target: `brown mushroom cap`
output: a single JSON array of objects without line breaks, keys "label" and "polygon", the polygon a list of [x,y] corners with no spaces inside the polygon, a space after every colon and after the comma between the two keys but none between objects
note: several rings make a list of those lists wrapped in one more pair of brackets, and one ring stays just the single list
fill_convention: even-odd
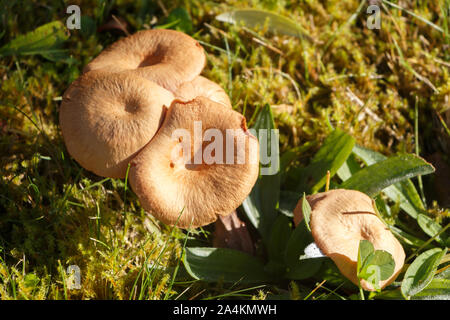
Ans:
[{"label": "brown mushroom cap", "polygon": [[133,156],[153,137],[162,121],[165,110],[164,105],[169,105],[173,99],[172,93],[154,83],[143,78],[125,74],[114,74],[94,71],[83,75],[74,82],[64,94],[59,117],[60,125],[65,143],[69,154],[84,168],[100,176],[116,178],[125,178],[127,166]]},{"label": "brown mushroom cap", "polygon": [[181,32],[173,30],[156,29],[140,31],[117,41],[103,51],[83,69],[84,73],[94,70],[102,69],[111,72],[118,72],[125,71],[143,77],[156,83],[173,92],[182,83],[190,81],[200,74],[206,62],[205,54],[202,46],[193,38]]},{"label": "brown mushroom cap", "polygon": [[202,96],[208,98],[213,101],[220,103],[227,107],[231,108],[232,106],[229,97],[223,89],[223,88],[214,82],[209,80],[202,76],[197,76],[193,81],[182,83],[174,93],[176,99],[179,99],[183,101],[189,101],[193,99],[198,96]]},{"label": "brown mushroom cap", "polygon": [[[393,282],[400,272],[404,264],[405,256],[403,248],[399,242],[379,218],[375,214],[371,198],[365,194],[354,190],[338,189],[307,196],[307,200],[311,207],[310,227],[315,242],[322,252],[333,260],[343,275],[357,285],[360,283],[357,277],[357,265],[359,242],[364,239],[370,241],[373,245],[375,250],[384,250],[391,254],[395,262],[395,268],[392,276],[388,279],[380,282],[380,287],[383,288]],[[294,221],[296,225],[303,219],[302,208],[302,200],[300,200],[294,211]],[[374,291],[372,285],[361,279],[361,285],[365,290]]]},{"label": "brown mushroom cap", "polygon": [[[259,170],[259,144],[256,138],[250,134],[246,127],[245,118],[239,113],[203,97],[199,97],[189,102],[174,101],[168,110],[162,126],[154,138],[133,160],[129,175],[131,187],[138,196],[143,207],[164,223],[182,228],[194,228],[214,222],[219,215],[228,215],[241,204],[250,192],[257,179]],[[200,142],[200,148],[195,149],[194,121],[201,121],[204,135],[205,130],[214,128],[222,134],[225,143],[226,129],[234,129],[237,137],[231,145],[236,149],[237,140],[242,139],[245,143],[244,151],[245,159],[243,164],[238,164],[237,151],[234,151],[233,164],[226,164],[227,148],[223,153],[223,164],[216,163],[208,164],[204,161],[198,164],[187,164],[186,156],[175,149],[183,145],[192,150],[191,158],[200,151],[204,152],[208,145]],[[178,129],[184,129],[189,133],[191,138],[182,139],[172,134]]]}]

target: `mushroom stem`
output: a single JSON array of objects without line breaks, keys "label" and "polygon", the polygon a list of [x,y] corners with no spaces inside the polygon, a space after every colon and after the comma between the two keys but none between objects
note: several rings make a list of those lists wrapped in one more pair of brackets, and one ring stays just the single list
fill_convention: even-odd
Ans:
[{"label": "mushroom stem", "polygon": [[239,219],[236,211],[234,211],[230,214],[225,216],[219,216],[218,220],[215,223],[215,230],[213,236],[213,246],[220,248],[228,248],[237,250],[245,252],[251,255],[255,254],[254,253],[254,245],[247,228],[245,223]]}]

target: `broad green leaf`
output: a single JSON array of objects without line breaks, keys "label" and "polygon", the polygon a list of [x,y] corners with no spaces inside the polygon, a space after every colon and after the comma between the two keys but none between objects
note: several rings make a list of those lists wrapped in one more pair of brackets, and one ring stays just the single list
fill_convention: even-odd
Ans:
[{"label": "broad green leaf", "polygon": [[308,230],[311,232],[310,224],[311,208],[308,201],[306,200],[306,196],[307,195],[303,194],[302,201],[302,210],[303,218],[305,222],[305,224]]},{"label": "broad green leaf", "polygon": [[426,300],[433,299],[450,300],[450,268],[444,269],[437,273],[433,279],[427,287],[419,293],[412,298],[416,299],[428,299]]},{"label": "broad green leaf", "polygon": [[69,58],[65,50],[61,49],[63,42],[68,39],[68,35],[67,30],[61,21],[54,21],[41,26],[30,32],[18,36],[7,44],[0,48],[0,56],[21,55],[31,55],[38,54],[50,60],[55,61],[65,60]]},{"label": "broad green leaf", "polygon": [[242,206],[249,220],[255,228],[260,229],[261,212],[260,205],[261,207],[260,201],[259,186],[257,186],[258,180],[247,198],[243,201]]},{"label": "broad green leaf", "polygon": [[282,172],[288,171],[286,169],[301,155],[309,149],[314,146],[317,145],[317,141],[309,141],[300,146],[296,147],[295,147],[284,152],[280,159],[280,167]]},{"label": "broad green leaf", "polygon": [[378,291],[380,288],[380,282],[389,278],[395,270],[395,263],[391,254],[383,250],[374,250],[373,244],[367,240],[361,240],[359,244],[357,266],[357,275],[359,279],[363,279],[371,283]]},{"label": "broad green leaf", "polygon": [[310,141],[302,145],[288,150],[281,155],[280,162],[281,182],[283,186],[286,179],[290,179],[295,180],[295,186],[297,182],[295,177],[291,177],[291,171],[294,161],[298,159],[301,155],[309,149],[317,144],[317,141]]},{"label": "broad green leaf", "polygon": [[284,277],[293,280],[301,280],[309,278],[315,275],[320,269],[323,262],[328,258],[315,258],[299,260],[299,262],[288,267],[288,271],[286,273]]},{"label": "broad green leaf", "polygon": [[178,7],[171,11],[170,13],[164,21],[165,26],[170,25],[170,28],[173,29],[184,32],[185,33],[191,34],[193,30],[193,25],[192,20],[188,12],[185,8],[181,7]]},{"label": "broad green leaf", "polygon": [[319,270],[314,274],[313,278],[317,281],[321,282],[325,279],[329,286],[344,288],[354,292],[354,285],[351,281],[344,277],[337,267],[335,263],[331,259],[327,258],[328,259],[322,259],[322,264]]},{"label": "broad green leaf", "polygon": [[82,15],[80,20],[81,26],[80,32],[86,37],[87,37],[95,33],[97,29],[96,21],[92,18],[91,17],[86,15]]},{"label": "broad green leaf", "polygon": [[412,217],[416,218],[419,213],[424,211],[425,209],[418,193],[414,185],[410,179],[405,180],[400,182],[392,185],[382,190],[383,193],[394,202],[399,204],[400,208]]},{"label": "broad green leaf", "polygon": [[210,282],[223,281],[227,283],[253,283],[266,282],[271,280],[270,276],[264,271],[264,266],[262,262],[256,258],[240,251],[230,249],[201,247],[186,248],[183,258],[183,262],[187,271],[193,278]]},{"label": "broad green leaf", "polygon": [[269,274],[275,279],[279,279],[283,278],[283,277],[286,272],[286,265],[283,263],[276,260],[269,260],[269,262],[265,265],[264,270]]},{"label": "broad green leaf", "polygon": [[392,257],[392,256],[389,252],[382,250],[377,250],[369,255],[365,263],[367,267],[370,266],[375,266],[379,267],[380,273],[380,280],[382,281],[386,280],[393,274],[395,267],[395,262]]},{"label": "broad green leaf", "polygon": [[286,246],[285,257],[285,263],[289,266],[296,264],[299,260],[301,255],[303,255],[305,249],[310,243],[314,242],[314,238],[312,236],[311,232],[307,229],[306,225],[303,220],[297,226],[291,234]]},{"label": "broad green leaf", "polygon": [[443,250],[438,248],[434,248],[424,252],[418,256],[408,268],[403,279],[401,287],[401,291],[404,297],[408,299],[413,296],[416,295],[428,286],[428,285],[432,280],[439,264],[442,258],[446,253],[447,249]]},{"label": "broad green leaf", "polygon": [[[419,213],[424,210],[424,207],[421,199],[413,183],[408,179],[390,186],[381,191],[393,201],[399,203],[401,209],[414,218],[416,218]],[[355,145],[352,152],[368,166],[387,159],[387,157],[375,151]]]},{"label": "broad green leaf", "polygon": [[271,231],[271,235],[270,240],[268,244],[268,252],[270,260],[279,261],[284,261],[284,255],[288,241],[292,232],[290,224],[290,219],[283,215],[279,215],[275,221]]},{"label": "broad green leaf", "polygon": [[293,212],[296,206],[301,198],[301,195],[295,192],[281,190],[280,195],[279,206],[278,211],[280,212],[286,216],[291,218],[294,216]]},{"label": "broad green leaf", "polygon": [[311,194],[317,192],[325,185],[327,177],[327,171],[330,171],[330,177],[333,177],[337,171],[345,162],[351,153],[355,142],[354,138],[339,129],[336,129],[327,137],[318,152],[316,153],[311,162],[301,173],[300,180],[297,187],[297,191],[310,191]]},{"label": "broad green leaf", "polygon": [[318,258],[304,259],[300,260],[300,256],[304,255],[307,246],[314,242],[314,240],[310,232],[307,228],[304,219],[294,230],[291,235],[287,244],[285,254],[285,260],[288,270],[285,277],[295,280],[299,280],[308,278],[314,275],[320,268],[325,258]]},{"label": "broad green leaf", "polygon": [[363,279],[367,282],[371,284],[375,290],[380,291],[381,272],[381,268],[377,265],[369,264],[364,268],[359,277],[360,280]]},{"label": "broad green leaf", "polygon": [[434,278],[424,289],[412,297],[412,299],[429,300],[450,300],[450,279],[440,278]]},{"label": "broad green leaf", "polygon": [[339,178],[343,181],[347,180],[348,179],[354,174],[361,169],[360,165],[359,164],[356,160],[354,155],[350,154],[346,161],[343,164],[336,172]]},{"label": "broad green leaf", "polygon": [[[442,227],[436,222],[431,218],[423,214],[419,214],[417,220],[418,223],[421,228],[428,236],[433,237],[439,233],[442,229]],[[441,237],[440,235],[435,238],[435,240],[441,244],[445,244]]]},{"label": "broad green leaf", "polygon": [[255,120],[255,124],[251,130],[260,141],[260,157],[261,161],[269,160],[269,163],[260,165],[260,175],[250,194],[244,201],[242,206],[250,221],[259,232],[266,244],[269,240],[271,232],[271,228],[278,214],[277,209],[280,191],[279,153],[278,136],[278,130],[275,129],[275,125],[270,105],[266,104],[262,109]]},{"label": "broad green leaf", "polygon": [[363,161],[368,166],[387,159],[387,157],[382,154],[367,148],[362,147],[356,144],[355,145],[352,151],[355,155]]},{"label": "broad green leaf", "polygon": [[306,34],[300,26],[298,22],[292,20],[286,17],[276,14],[272,12],[255,9],[244,9],[242,10],[236,10],[231,12],[227,12],[216,16],[216,19],[223,22],[239,25],[243,24],[248,27],[252,28],[259,27],[261,28],[267,25],[269,31],[275,33],[298,37],[304,37]]},{"label": "broad green leaf", "polygon": [[418,175],[430,174],[430,173],[434,172],[434,167],[421,158],[412,154],[405,154],[392,157],[364,168],[356,173],[350,178],[342,183],[340,187],[344,189],[349,189],[358,190],[370,196],[374,197],[382,190],[391,185]]},{"label": "broad green leaf", "polygon": [[366,240],[361,240],[359,244],[358,250],[357,271],[357,272],[358,277],[362,271],[363,266],[364,266],[367,259],[374,251],[374,249],[373,245],[370,241]]}]

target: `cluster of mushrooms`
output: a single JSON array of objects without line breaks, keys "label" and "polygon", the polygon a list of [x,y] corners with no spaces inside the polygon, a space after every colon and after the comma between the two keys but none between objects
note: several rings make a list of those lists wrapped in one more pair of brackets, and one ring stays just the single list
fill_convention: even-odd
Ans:
[{"label": "cluster of mushrooms", "polygon": [[[247,129],[244,116],[233,110],[228,96],[220,86],[200,75],[206,63],[205,51],[198,42],[186,34],[177,31],[160,29],[141,31],[115,42],[86,66],[81,76],[73,82],[64,95],[60,110],[60,126],[68,152],[82,167],[100,176],[115,178],[125,178],[128,170],[130,184],[144,208],[162,222],[182,228],[194,228],[212,223],[219,217],[228,215],[238,207],[249,194],[259,174],[259,145],[257,140]],[[382,287],[391,283],[402,269],[405,255],[402,247],[392,234],[375,214],[371,198],[360,192],[348,190],[334,190],[306,197],[312,209],[310,225],[315,242],[322,252],[333,260],[344,276],[357,284],[356,268],[359,240],[363,239],[370,240],[376,249],[388,251],[395,259],[395,272],[389,279],[382,282]],[[242,138],[245,142],[245,163],[206,163],[203,158],[200,164],[187,164],[182,151],[176,149],[182,139],[173,139],[173,131],[182,128],[193,134],[195,121],[201,121],[203,131],[210,128],[218,129],[225,135],[226,130],[234,129],[237,134],[235,141]],[[194,146],[190,140],[188,148],[195,154],[208,146],[204,142]],[[302,220],[301,199],[294,212],[296,225]],[[373,290],[370,284],[362,281],[361,286],[367,290]],[[174,159],[174,153],[180,155]]]},{"label": "cluster of mushrooms", "polygon": [[[161,29],[141,31],[114,43],[103,51],[85,67],[82,74],[65,92],[60,109],[60,127],[69,154],[84,168],[100,176],[115,178],[125,178],[130,163],[129,181],[143,208],[164,223],[182,228],[194,228],[212,223],[220,216],[229,214],[239,206],[250,192],[257,179],[259,171],[259,142],[247,129],[245,117],[232,109],[228,96],[220,86],[199,75],[207,62],[203,47],[195,40],[182,32]],[[200,161],[185,161],[189,150],[191,155],[202,154],[208,143],[202,141],[195,143],[195,122],[202,124],[201,140],[205,131],[212,128],[220,131],[225,138],[227,130],[233,130],[234,137],[231,160],[228,146],[222,150],[224,160],[210,163],[200,156]],[[174,135],[174,131],[183,129],[194,138],[184,140]],[[245,161],[238,161],[239,152],[235,151],[238,146],[244,149]]]}]

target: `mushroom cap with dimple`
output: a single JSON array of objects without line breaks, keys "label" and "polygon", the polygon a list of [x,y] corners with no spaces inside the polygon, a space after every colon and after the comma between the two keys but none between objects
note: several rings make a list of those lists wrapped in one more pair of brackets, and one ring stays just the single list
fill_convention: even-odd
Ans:
[{"label": "mushroom cap with dimple", "polygon": [[189,101],[193,99],[198,96],[202,96],[208,98],[213,101],[222,104],[227,107],[231,108],[232,106],[229,97],[222,87],[216,83],[202,76],[197,76],[194,80],[181,84],[178,88],[174,93],[175,98],[184,101]]},{"label": "mushroom cap with dimple", "polygon": [[[308,196],[306,198],[311,207],[310,226],[316,244],[324,254],[332,259],[342,274],[358,286],[357,268],[358,251],[360,240],[369,240],[373,245],[375,250],[383,250],[389,252],[393,257],[395,264],[394,272],[388,279],[380,282],[380,287],[383,288],[392,283],[401,271],[405,261],[405,253],[400,243],[375,213],[372,200],[369,196],[361,192],[353,190],[336,189]],[[294,221],[296,225],[303,219],[301,198],[294,211]],[[373,285],[361,279],[361,285],[365,290],[374,291]]]},{"label": "mushroom cap with dimple", "polygon": [[160,86],[146,79],[125,74],[114,74],[98,71],[93,71],[83,75],[72,84],[65,93],[60,109],[59,120],[62,133],[69,154],[84,168],[104,177],[121,178],[125,177],[128,164],[138,151],[150,141],[157,131],[162,122],[166,107],[173,101],[173,94]]},{"label": "mushroom cap with dimple", "polygon": [[179,31],[162,29],[147,30],[140,31],[130,36],[120,39],[104,50],[84,68],[84,72],[101,69],[110,72],[126,72],[143,77],[154,82],[170,91],[174,92],[181,83],[191,81],[200,74],[206,63],[206,58],[203,47],[193,38]]},{"label": "mushroom cap with dimple", "polygon": [[[197,97],[196,99],[186,102],[175,100],[168,110],[162,126],[154,138],[136,157],[132,162],[129,178],[131,187],[138,196],[144,209],[166,224],[175,225],[181,228],[194,228],[212,223],[221,215],[227,215],[239,206],[249,194],[258,177],[259,169],[259,142],[247,129],[245,119],[241,114],[203,97]],[[214,137],[206,138],[207,132],[214,133]],[[214,162],[207,156],[217,157]],[[227,140],[227,130],[231,138]],[[199,155],[200,161],[195,160]]]}]

